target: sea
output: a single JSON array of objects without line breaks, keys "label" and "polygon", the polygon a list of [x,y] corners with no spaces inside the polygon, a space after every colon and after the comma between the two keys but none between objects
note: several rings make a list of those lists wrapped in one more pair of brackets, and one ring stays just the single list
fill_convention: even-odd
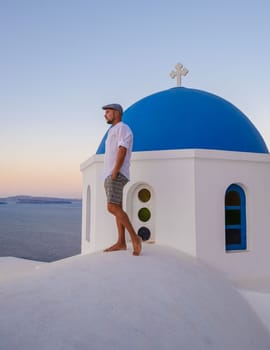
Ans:
[{"label": "sea", "polygon": [[45,262],[51,262],[79,254],[81,250],[81,211],[82,205],[80,199],[68,204],[59,203],[43,204],[29,204],[12,202],[0,205],[0,257],[5,257],[9,256]]}]

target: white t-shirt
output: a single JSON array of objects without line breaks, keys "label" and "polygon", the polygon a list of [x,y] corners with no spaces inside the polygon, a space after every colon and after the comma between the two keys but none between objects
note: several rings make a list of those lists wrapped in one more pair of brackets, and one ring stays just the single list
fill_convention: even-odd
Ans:
[{"label": "white t-shirt", "polygon": [[122,166],[120,171],[123,175],[129,179],[130,174],[129,176],[130,160],[132,151],[133,139],[133,134],[131,130],[128,125],[127,125],[121,121],[114,126],[109,129],[107,137],[105,144],[104,171],[103,176],[104,174],[104,179],[112,174],[113,169],[115,165],[117,154],[120,146],[124,146],[127,150],[126,155]]}]

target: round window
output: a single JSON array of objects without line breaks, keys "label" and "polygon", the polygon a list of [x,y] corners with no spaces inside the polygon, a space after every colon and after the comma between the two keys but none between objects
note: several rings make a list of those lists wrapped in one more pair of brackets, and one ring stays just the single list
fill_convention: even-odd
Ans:
[{"label": "round window", "polygon": [[138,216],[141,221],[146,222],[150,219],[151,215],[151,213],[149,209],[147,208],[141,208],[138,213]]},{"label": "round window", "polygon": [[150,230],[146,227],[140,227],[139,231],[138,229],[138,234],[142,239],[144,241],[149,240],[149,239],[151,235],[151,234]]},{"label": "round window", "polygon": [[138,197],[141,202],[148,202],[150,200],[151,196],[151,194],[149,190],[145,188],[141,189],[138,193]]}]

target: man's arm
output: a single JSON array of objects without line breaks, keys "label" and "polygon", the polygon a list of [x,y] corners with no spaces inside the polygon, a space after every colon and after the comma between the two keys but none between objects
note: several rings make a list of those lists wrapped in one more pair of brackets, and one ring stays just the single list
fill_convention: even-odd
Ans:
[{"label": "man's arm", "polygon": [[126,155],[127,149],[125,147],[121,146],[119,146],[119,147],[116,159],[115,165],[112,172],[112,179],[115,180],[122,166]]}]

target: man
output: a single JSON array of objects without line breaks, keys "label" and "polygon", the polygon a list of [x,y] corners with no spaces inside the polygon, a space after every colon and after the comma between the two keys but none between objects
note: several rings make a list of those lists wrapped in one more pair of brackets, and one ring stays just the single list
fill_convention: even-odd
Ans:
[{"label": "man", "polygon": [[110,213],[115,216],[118,233],[118,240],[114,245],[106,249],[105,252],[108,252],[127,249],[125,234],[125,228],[129,232],[133,248],[133,255],[137,256],[140,255],[142,245],[141,238],[136,233],[130,221],[128,216],[122,207],[123,189],[126,184],[129,180],[129,171],[133,140],[133,135],[130,129],[122,120],[123,108],[118,104],[110,104],[102,107],[105,111],[105,118],[108,124],[113,126],[109,129],[105,145],[104,172],[104,176],[105,180],[104,185],[107,198],[107,208]]}]

